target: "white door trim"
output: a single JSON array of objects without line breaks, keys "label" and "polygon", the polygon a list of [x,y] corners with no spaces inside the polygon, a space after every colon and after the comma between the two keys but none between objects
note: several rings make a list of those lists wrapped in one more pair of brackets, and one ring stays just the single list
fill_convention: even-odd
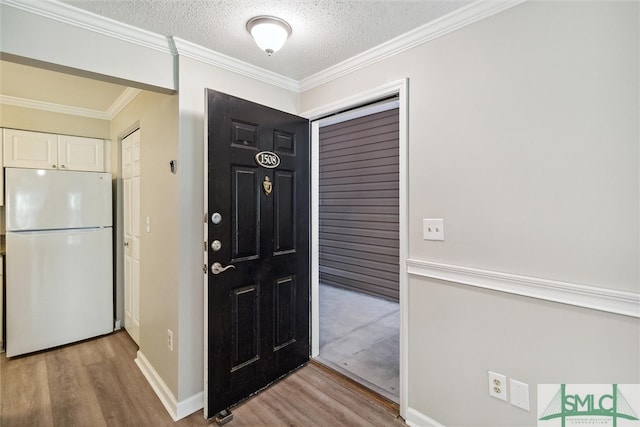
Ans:
[{"label": "white door trim", "polygon": [[319,258],[318,247],[319,225],[318,219],[319,205],[319,118],[361,106],[394,95],[398,95],[399,107],[399,146],[400,150],[399,161],[400,174],[399,191],[399,209],[400,213],[399,224],[400,245],[399,252],[400,272],[399,276],[400,332],[400,415],[405,419],[408,407],[408,382],[409,374],[408,351],[408,276],[406,263],[408,255],[408,187],[409,183],[408,166],[408,89],[409,79],[405,78],[334,102],[318,108],[304,112],[300,115],[311,120],[311,268],[311,287],[312,357],[319,355]]}]

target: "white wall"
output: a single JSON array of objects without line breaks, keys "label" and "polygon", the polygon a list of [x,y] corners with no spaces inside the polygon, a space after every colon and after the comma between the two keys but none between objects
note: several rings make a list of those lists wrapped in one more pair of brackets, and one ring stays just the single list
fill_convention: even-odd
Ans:
[{"label": "white wall", "polygon": [[[112,32],[109,23],[104,24],[104,20],[94,19],[90,13],[79,10],[75,13],[77,17],[93,24],[95,30],[67,24],[67,19],[58,17],[55,4],[22,2],[9,4],[4,3],[0,4],[0,50],[3,57],[16,62],[48,67],[74,74],[101,79],[141,88],[147,88],[169,92],[176,89],[173,66],[174,59],[167,40],[163,37],[132,28],[128,29],[129,34],[114,38],[113,34],[124,33],[120,25]],[[145,45],[132,41],[135,38],[143,40]]]},{"label": "white wall", "polygon": [[[308,111],[402,78],[409,77],[409,255],[411,259],[577,284],[636,295],[640,292],[639,65],[639,11],[637,2],[528,2],[301,94],[301,111]],[[535,386],[541,382],[640,382],[640,325],[637,319],[412,275],[409,284],[409,408],[449,426],[472,425],[536,425]],[[531,384],[532,412],[526,412],[487,396],[487,370],[493,370]],[[423,241],[421,218],[445,218],[445,242]],[[606,344],[594,345],[594,334]]]}]

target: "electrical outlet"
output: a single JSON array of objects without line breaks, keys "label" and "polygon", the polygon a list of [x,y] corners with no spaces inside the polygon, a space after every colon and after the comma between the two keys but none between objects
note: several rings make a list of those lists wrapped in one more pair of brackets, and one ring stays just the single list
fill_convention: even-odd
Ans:
[{"label": "electrical outlet", "polygon": [[498,399],[502,400],[506,402],[507,400],[507,385],[505,376],[488,370],[489,388],[489,395]]},{"label": "electrical outlet", "polygon": [[170,351],[173,351],[173,334],[171,330],[169,328],[167,331],[167,344]]},{"label": "electrical outlet", "polygon": [[423,219],[423,240],[429,240],[444,241],[444,219]]}]

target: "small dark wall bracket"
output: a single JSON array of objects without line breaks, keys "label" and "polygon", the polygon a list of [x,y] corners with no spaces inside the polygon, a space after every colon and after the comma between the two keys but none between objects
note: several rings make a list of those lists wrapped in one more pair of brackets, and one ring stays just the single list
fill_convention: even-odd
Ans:
[{"label": "small dark wall bracket", "polygon": [[177,168],[177,160],[172,160],[169,162],[171,173],[176,174]]}]

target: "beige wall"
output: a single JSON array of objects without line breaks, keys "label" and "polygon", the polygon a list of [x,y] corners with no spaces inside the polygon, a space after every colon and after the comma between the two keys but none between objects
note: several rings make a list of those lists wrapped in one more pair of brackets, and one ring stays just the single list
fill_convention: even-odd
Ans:
[{"label": "beige wall", "polygon": [[81,136],[106,139],[110,139],[110,122],[107,120],[96,119],[20,107],[0,104],[0,127],[37,131],[58,134]]},{"label": "beige wall", "polygon": [[[307,111],[408,76],[409,80],[409,258],[637,293],[640,289],[639,68],[639,11],[637,2],[528,2],[301,94],[301,111]],[[640,382],[640,325],[637,319],[412,276],[409,285],[409,407],[448,426],[473,425],[535,425],[535,384],[549,382]],[[487,396],[487,370],[493,370],[530,384],[532,411],[527,412]],[[421,218],[445,218],[445,242],[423,241]],[[606,343],[601,346],[594,343],[594,335]]]},{"label": "beige wall", "polygon": [[[178,247],[178,177],[170,172],[169,161],[178,158],[178,95],[165,95],[143,91],[114,118],[111,124],[113,154],[112,161],[114,173],[117,177],[116,226],[116,241],[118,268],[116,276],[118,304],[120,309],[119,318],[123,319],[123,312],[122,227],[121,139],[129,132],[139,126],[141,134],[141,199],[140,214],[141,232],[140,251],[141,255],[140,280],[140,350],[174,395],[178,395],[178,351],[174,343],[174,352],[170,351],[166,343],[167,329],[178,331],[179,260]],[[151,220],[151,232],[146,232],[146,216]],[[174,341],[179,339],[174,331]]]}]

